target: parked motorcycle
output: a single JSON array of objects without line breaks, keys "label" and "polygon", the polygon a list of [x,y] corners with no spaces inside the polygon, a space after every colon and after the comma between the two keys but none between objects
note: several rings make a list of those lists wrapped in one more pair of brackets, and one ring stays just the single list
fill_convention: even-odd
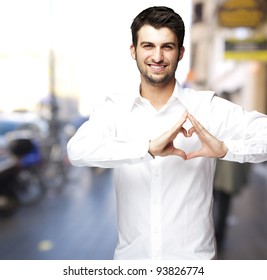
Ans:
[{"label": "parked motorcycle", "polygon": [[19,133],[15,132],[6,137],[7,140],[5,153],[3,147],[2,147],[0,155],[0,215],[5,216],[13,214],[19,206],[31,205],[39,201],[43,197],[45,190],[44,182],[40,173],[39,164],[41,164],[41,158],[38,144],[31,138],[25,135],[22,135],[23,131]]}]

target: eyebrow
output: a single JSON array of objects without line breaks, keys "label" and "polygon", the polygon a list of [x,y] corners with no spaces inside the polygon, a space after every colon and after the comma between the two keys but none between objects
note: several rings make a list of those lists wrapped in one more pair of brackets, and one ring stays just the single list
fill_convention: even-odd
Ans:
[{"label": "eyebrow", "polygon": [[[178,46],[173,42],[166,42],[162,44],[162,46],[169,45],[171,45],[175,47]],[[139,44],[142,46],[148,44],[152,45],[156,45],[153,43],[148,41],[144,41]]]}]

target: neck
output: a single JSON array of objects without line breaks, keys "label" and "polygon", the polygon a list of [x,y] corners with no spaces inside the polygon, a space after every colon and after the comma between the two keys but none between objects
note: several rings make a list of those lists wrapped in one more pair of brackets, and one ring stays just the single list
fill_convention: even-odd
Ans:
[{"label": "neck", "polygon": [[156,110],[160,110],[168,101],[172,94],[173,93],[176,81],[174,78],[172,81],[165,85],[154,85],[142,82],[140,88],[140,93],[142,97],[148,99],[152,105]]}]

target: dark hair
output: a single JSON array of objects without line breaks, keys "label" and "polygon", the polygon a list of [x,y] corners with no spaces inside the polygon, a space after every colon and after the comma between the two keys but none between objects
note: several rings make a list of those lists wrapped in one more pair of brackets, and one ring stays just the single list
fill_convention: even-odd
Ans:
[{"label": "dark hair", "polygon": [[165,27],[169,28],[177,37],[179,49],[183,46],[184,37],[185,31],[184,23],[182,19],[179,14],[175,13],[173,9],[163,6],[154,6],[156,7],[151,7],[144,10],[136,16],[132,23],[131,27],[132,35],[132,42],[135,47],[137,46],[138,36],[138,31],[145,25],[150,25],[155,28],[158,29]]}]

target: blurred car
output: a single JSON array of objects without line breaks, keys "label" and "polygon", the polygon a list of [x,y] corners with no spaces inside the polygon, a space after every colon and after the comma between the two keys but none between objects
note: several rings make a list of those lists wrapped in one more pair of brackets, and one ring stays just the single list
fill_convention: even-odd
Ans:
[{"label": "blurred car", "polygon": [[10,132],[15,131],[27,131],[32,133],[33,137],[40,140],[41,139],[47,138],[49,135],[49,126],[48,122],[43,119],[39,116],[33,113],[27,112],[13,112],[11,113],[0,113],[0,136],[3,136]]},{"label": "blurred car", "polygon": [[25,139],[29,138],[33,139],[40,144],[46,140],[49,135],[49,126],[47,122],[37,115],[33,113],[27,112],[13,112],[11,113],[0,113],[0,158],[2,163],[7,162],[7,158],[11,158],[9,157],[10,152],[7,147],[7,141],[11,141],[15,138],[25,138]]},{"label": "blurred car", "polygon": [[[0,113],[0,137],[4,139],[9,142],[13,140],[20,139],[30,139],[36,148],[36,149],[24,156],[20,160],[23,165],[32,165],[40,163],[41,159],[44,155],[46,150],[47,145],[49,145],[49,126],[48,122],[39,116],[33,113],[27,112],[13,112],[11,113]],[[22,147],[20,144],[20,149]]]},{"label": "blurred car", "polygon": [[[12,154],[10,152],[8,148],[8,144],[6,140],[3,136],[0,136],[0,175],[7,170],[11,168],[15,165],[16,165],[16,160]],[[0,181],[1,183],[1,179]]]}]

